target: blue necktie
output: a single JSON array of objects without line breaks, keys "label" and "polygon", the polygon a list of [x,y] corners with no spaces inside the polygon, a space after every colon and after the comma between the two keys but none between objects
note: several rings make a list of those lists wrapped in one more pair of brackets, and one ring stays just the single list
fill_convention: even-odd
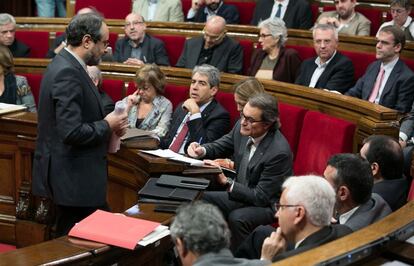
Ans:
[{"label": "blue necktie", "polygon": [[278,6],[277,13],[276,11],[275,17],[280,18],[281,16],[282,3],[281,5],[279,2]]}]

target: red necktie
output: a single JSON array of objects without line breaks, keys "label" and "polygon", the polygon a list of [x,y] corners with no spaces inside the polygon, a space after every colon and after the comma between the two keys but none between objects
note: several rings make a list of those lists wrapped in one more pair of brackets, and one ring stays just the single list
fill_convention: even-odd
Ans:
[{"label": "red necktie", "polygon": [[373,88],[370,96],[368,100],[371,102],[375,102],[375,100],[377,97],[384,77],[384,72],[385,72],[383,67],[381,67],[376,80],[375,84]]},{"label": "red necktie", "polygon": [[174,141],[172,142],[169,148],[171,150],[178,153],[181,147],[188,132],[188,129],[187,122],[189,119],[189,117],[186,118],[184,124],[181,129]]}]

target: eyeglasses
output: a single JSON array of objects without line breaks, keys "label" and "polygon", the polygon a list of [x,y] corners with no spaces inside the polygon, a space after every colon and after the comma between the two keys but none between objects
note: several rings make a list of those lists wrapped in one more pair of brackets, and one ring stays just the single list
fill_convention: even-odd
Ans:
[{"label": "eyeglasses", "polygon": [[258,34],[259,39],[262,38],[263,38],[263,39],[267,37],[272,36],[272,34],[266,34],[260,33],[262,34]]},{"label": "eyeglasses", "polygon": [[400,14],[405,13],[403,12],[408,11],[406,9],[402,8],[392,8],[390,9],[391,13],[395,13]]},{"label": "eyeglasses", "polygon": [[133,26],[141,25],[145,23],[142,21],[136,21],[138,20],[130,22],[125,23],[125,25],[123,26],[127,27],[132,25]]},{"label": "eyeglasses", "polygon": [[277,213],[280,209],[291,207],[298,207],[302,205],[293,205],[285,204],[275,203],[275,209]]},{"label": "eyeglasses", "polygon": [[254,118],[250,117],[244,115],[243,112],[240,112],[240,115],[241,119],[245,121],[250,124],[262,122],[265,122],[262,120],[255,120]]},{"label": "eyeglasses", "polygon": [[205,30],[204,28],[202,31],[202,35],[203,34],[205,39],[208,39],[214,42],[218,41],[224,37],[226,33],[226,31],[224,31],[217,36],[216,34],[216,36],[208,34]]}]

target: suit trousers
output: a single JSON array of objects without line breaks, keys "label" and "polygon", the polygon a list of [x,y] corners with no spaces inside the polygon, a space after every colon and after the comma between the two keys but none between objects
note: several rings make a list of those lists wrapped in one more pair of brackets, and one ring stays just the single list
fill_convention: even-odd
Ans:
[{"label": "suit trousers", "polygon": [[231,249],[233,253],[244,240],[257,226],[270,224],[274,222],[274,212],[269,205],[269,207],[261,207],[251,206],[229,199],[228,191],[209,191],[204,193],[202,199],[207,202],[217,206],[220,209],[228,223],[231,233]]}]

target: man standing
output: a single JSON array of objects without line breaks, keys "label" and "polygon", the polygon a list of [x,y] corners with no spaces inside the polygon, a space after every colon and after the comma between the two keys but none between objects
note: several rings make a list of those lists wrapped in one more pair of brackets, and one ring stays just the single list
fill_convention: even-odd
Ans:
[{"label": "man standing", "polygon": [[350,35],[369,36],[371,23],[365,16],[358,12],[355,12],[356,0],[333,0],[337,11],[330,11],[324,12],[318,17],[317,22],[319,24],[330,24],[334,25],[337,30],[340,34]]},{"label": "man standing", "polygon": [[377,60],[369,65],[365,73],[357,82],[354,87],[348,90],[346,95],[355,97],[393,109],[403,113],[409,112],[414,99],[414,74],[406,64],[399,58],[400,54],[404,47],[405,41],[404,32],[395,26],[386,26],[381,29],[377,37],[376,54]]},{"label": "man standing", "polygon": [[145,33],[146,25],[142,16],[137,13],[129,13],[125,19],[125,26],[124,28],[126,36],[116,42],[114,56],[114,61],[131,65],[141,65],[149,63],[154,63],[158,65],[162,65],[169,66],[169,60],[164,45],[162,41]]},{"label": "man standing", "polygon": [[228,178],[223,174],[218,175],[218,183],[226,187],[228,191],[209,191],[204,193],[203,199],[219,207],[227,220],[232,233],[232,250],[234,251],[244,238],[259,225],[272,223],[274,219],[273,204],[279,200],[282,184],[285,178],[292,174],[292,154],[288,143],[278,128],[278,112],[276,99],[269,94],[264,93],[252,96],[244,107],[239,121],[228,134],[213,142],[201,146],[197,143],[191,143],[187,151],[189,156],[193,157],[210,159],[232,157],[237,171],[235,180]]},{"label": "man standing", "polygon": [[28,57],[30,53],[30,48],[21,42],[16,39],[15,40],[16,22],[14,17],[7,13],[0,13],[0,45],[7,46],[12,53],[13,57]]},{"label": "man standing", "polygon": [[182,53],[176,65],[178,67],[190,68],[191,69],[198,65],[205,64],[209,64],[214,66],[223,72],[239,74],[241,73],[243,65],[243,53],[242,48],[239,43],[235,41],[226,35],[226,22],[221,16],[213,16],[208,19],[203,31],[204,36],[195,37],[188,40],[186,40]]},{"label": "man standing", "polygon": [[220,73],[218,69],[209,65],[203,65],[195,67],[192,73],[192,77],[189,95],[191,97],[179,105],[174,111],[170,129],[165,137],[160,141],[160,147],[164,148],[168,148],[176,152],[184,153],[188,146],[191,142],[206,143],[212,142],[225,134],[230,129],[230,117],[228,112],[216,101],[215,96],[219,90],[220,78]]},{"label": "man standing", "polygon": [[192,4],[190,9],[187,15],[187,21],[197,22],[202,23],[206,22],[209,17],[217,15],[224,18],[227,24],[239,24],[240,20],[239,16],[239,12],[236,6],[224,4],[224,0],[192,0]]},{"label": "man standing", "polygon": [[269,18],[277,17],[283,19],[288,29],[292,28],[297,29],[309,29],[313,26],[311,8],[307,0],[258,0],[253,16],[251,23],[251,25],[258,25],[260,22]]},{"label": "man standing", "polygon": [[338,34],[334,26],[330,24],[316,24],[313,30],[313,39],[315,51],[318,56],[305,60],[300,67],[299,74],[295,82],[297,84],[314,88],[320,88],[343,93],[347,91],[354,83],[354,67],[351,60],[337,51],[338,43]]},{"label": "man standing", "polygon": [[113,112],[105,116],[99,93],[88,74],[85,66],[99,64],[101,57],[105,52],[108,44],[109,32],[107,25],[103,22],[102,18],[93,14],[76,15],[70,22],[66,30],[68,46],[61,51],[53,60],[45,71],[41,85],[38,113],[38,135],[33,165],[33,195],[51,198],[56,207],[56,236],[65,235],[75,223],[80,221],[98,208],[107,209],[106,198],[107,172],[107,158],[108,142],[112,132],[120,136],[124,134],[127,126],[127,114],[117,114]]}]

